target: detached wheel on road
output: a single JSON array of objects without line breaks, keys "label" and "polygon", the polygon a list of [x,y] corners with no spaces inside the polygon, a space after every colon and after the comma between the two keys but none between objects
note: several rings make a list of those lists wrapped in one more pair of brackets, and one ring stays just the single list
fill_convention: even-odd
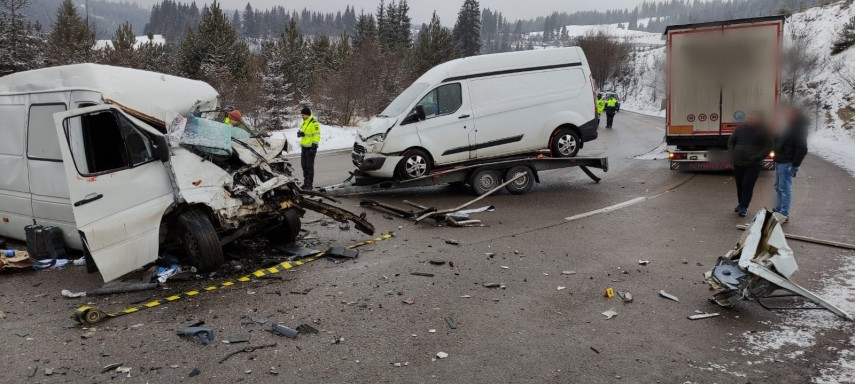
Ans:
[{"label": "detached wheel on road", "polygon": [[429,156],[425,151],[418,149],[412,149],[405,152],[401,161],[398,165],[396,171],[399,180],[409,180],[424,176],[430,173],[431,169],[431,161]]},{"label": "detached wheel on road", "polygon": [[197,268],[199,272],[211,272],[215,271],[223,264],[224,260],[223,250],[219,242],[219,238],[215,229],[208,216],[203,212],[199,210],[194,210],[181,214],[178,218],[178,223],[182,242],[185,250],[193,266]]},{"label": "detached wheel on road", "polygon": [[520,177],[506,186],[506,188],[511,194],[518,195],[522,195],[528,193],[533,188],[535,181],[535,175],[531,168],[526,166],[518,166],[510,169],[506,174],[505,181],[510,180],[520,174],[524,175]]},{"label": "detached wheel on road", "polygon": [[578,134],[569,128],[562,128],[553,138],[550,147],[553,157],[575,157],[580,149],[581,140]]},{"label": "detached wheel on road", "polygon": [[476,170],[471,177],[470,185],[473,193],[479,196],[483,195],[499,186],[502,182],[501,175],[498,170]]},{"label": "detached wheel on road", "polygon": [[284,244],[291,244],[295,242],[301,230],[301,215],[299,210],[291,208],[285,211],[282,218],[282,223],[281,227],[275,230],[270,238],[275,240]]}]

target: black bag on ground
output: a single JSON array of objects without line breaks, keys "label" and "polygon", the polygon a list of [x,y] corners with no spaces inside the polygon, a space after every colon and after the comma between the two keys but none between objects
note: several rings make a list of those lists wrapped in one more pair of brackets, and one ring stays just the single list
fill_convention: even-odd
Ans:
[{"label": "black bag on ground", "polygon": [[30,256],[37,260],[53,260],[66,258],[66,252],[61,229],[57,227],[36,225],[30,225],[25,227],[27,250]]}]

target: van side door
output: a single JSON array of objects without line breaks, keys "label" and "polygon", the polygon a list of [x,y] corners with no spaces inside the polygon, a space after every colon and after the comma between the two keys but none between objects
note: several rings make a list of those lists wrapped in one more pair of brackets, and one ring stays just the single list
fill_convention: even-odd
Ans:
[{"label": "van side door", "polygon": [[417,105],[424,107],[426,119],[417,124],[418,133],[422,144],[430,153],[435,163],[439,165],[463,161],[470,159],[474,153],[475,131],[474,121],[467,83],[463,81],[444,84],[438,86],[426,94]]},{"label": "van side door", "polygon": [[104,280],[111,281],[157,259],[159,244],[159,230],[163,214],[174,201],[173,190],[166,165],[156,158],[155,140],[159,134],[152,128],[111,106],[103,105],[53,114],[75,219],[85,247],[91,255]]}]

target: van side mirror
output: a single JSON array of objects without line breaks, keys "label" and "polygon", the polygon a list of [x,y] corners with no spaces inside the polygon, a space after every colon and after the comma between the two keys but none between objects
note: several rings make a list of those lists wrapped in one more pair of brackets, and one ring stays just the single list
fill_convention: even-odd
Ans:
[{"label": "van side mirror", "polygon": [[415,110],[415,114],[419,121],[427,120],[426,119],[426,113],[424,107],[421,105],[417,105],[414,110]]},{"label": "van side mirror", "polygon": [[165,135],[158,135],[153,137],[154,150],[154,154],[157,159],[162,162],[167,162],[170,158],[169,146],[167,138]]}]

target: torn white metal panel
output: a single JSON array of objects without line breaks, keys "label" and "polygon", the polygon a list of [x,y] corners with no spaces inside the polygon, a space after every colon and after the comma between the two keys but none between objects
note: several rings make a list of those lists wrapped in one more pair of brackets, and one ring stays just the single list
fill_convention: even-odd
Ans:
[{"label": "torn white metal panel", "polygon": [[785,290],[802,297],[848,320],[854,320],[851,316],[824,299],[790,280],[792,274],[798,270],[793,251],[787,244],[785,235],[779,221],[780,217],[762,209],[755,217],[754,221],[742,235],[735,248],[719,261],[713,269],[705,274],[705,279],[716,292],[712,300],[724,307],[732,305],[730,298],[738,296],[743,299],[755,299],[760,300],[771,297],[776,290]]}]

